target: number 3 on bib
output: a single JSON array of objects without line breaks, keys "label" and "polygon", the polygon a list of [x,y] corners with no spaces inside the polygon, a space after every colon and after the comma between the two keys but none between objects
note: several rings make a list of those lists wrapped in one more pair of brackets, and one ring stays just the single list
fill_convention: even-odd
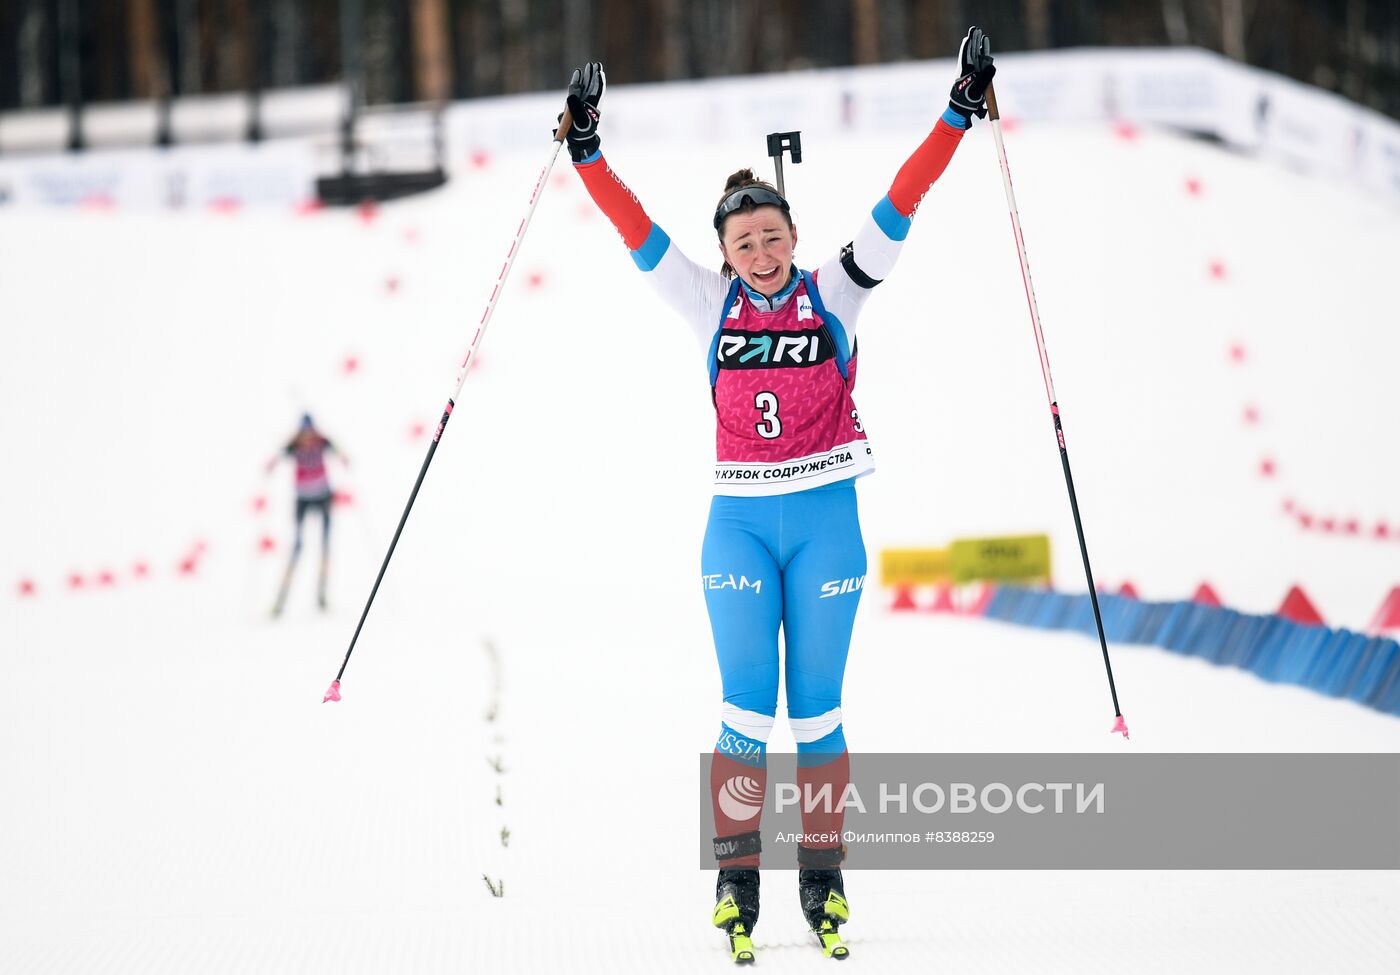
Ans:
[{"label": "number 3 on bib", "polygon": [[775,439],[781,436],[782,430],[782,425],[778,415],[778,409],[779,405],[777,397],[773,392],[765,391],[755,394],[754,405],[761,412],[762,422],[755,424],[756,432],[765,439]]}]

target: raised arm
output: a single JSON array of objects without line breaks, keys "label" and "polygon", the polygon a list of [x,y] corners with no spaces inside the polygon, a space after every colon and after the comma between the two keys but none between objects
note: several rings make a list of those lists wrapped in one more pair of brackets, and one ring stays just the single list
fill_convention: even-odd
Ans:
[{"label": "raised arm", "polygon": [[926,138],[899,169],[886,195],[876,204],[851,242],[817,271],[817,282],[826,305],[841,321],[853,341],[856,317],[872,289],[888,276],[898,258],[916,212],[925,195],[946,169],[974,114],[985,118],[984,93],[995,72],[988,40],[980,29],[971,28],[960,49],[960,74],[951,91],[949,105]]},{"label": "raised arm", "polygon": [[574,72],[566,102],[575,123],[566,137],[575,168],[593,200],[615,226],[634,262],[663,299],[686,320],[702,345],[707,347],[717,324],[729,283],[718,273],[700,266],[685,256],[659,225],[649,218],[637,197],[617,175],[602,154],[597,130],[600,114],[597,107],[604,91],[605,77],[601,63],[593,62]]}]

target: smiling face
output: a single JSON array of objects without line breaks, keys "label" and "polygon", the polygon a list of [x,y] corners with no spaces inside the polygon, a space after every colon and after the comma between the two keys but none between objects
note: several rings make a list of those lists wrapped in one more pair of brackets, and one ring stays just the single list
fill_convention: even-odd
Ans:
[{"label": "smiling face", "polygon": [[790,226],[784,214],[777,206],[765,205],[748,212],[735,212],[725,219],[720,247],[722,255],[742,280],[765,297],[773,297],[788,284],[797,236],[795,226]]}]

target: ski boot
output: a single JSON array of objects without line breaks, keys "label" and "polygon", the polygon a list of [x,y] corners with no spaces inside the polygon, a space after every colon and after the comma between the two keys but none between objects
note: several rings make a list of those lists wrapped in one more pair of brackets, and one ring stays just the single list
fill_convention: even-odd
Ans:
[{"label": "ski boot", "polygon": [[726,931],[729,938],[732,960],[737,964],[752,964],[755,958],[751,935],[758,919],[760,879],[758,870],[750,868],[727,868],[719,870],[716,888],[716,904],[713,914],[713,925]]},{"label": "ski boot", "polygon": [[842,874],[838,865],[843,854],[841,850],[810,850],[799,848],[799,863],[831,863],[830,867],[800,867],[798,880],[800,901],[803,913],[812,931],[817,938],[826,956],[842,960],[848,957],[849,952],[837,931],[838,927],[849,919],[849,908],[844,893]]}]

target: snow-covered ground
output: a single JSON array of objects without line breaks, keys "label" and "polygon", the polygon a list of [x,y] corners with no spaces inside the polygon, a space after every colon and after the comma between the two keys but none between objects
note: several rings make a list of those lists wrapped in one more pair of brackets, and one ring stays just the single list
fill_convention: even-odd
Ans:
[{"label": "snow-covered ground", "polygon": [[[442,193],[360,215],[9,213],[0,222],[0,582],[0,972],[719,971],[729,965],[721,936],[708,926],[713,874],[695,869],[695,757],[713,744],[720,690],[696,576],[713,424],[702,361],[561,161],[347,672],[342,703],[322,705],[483,305],[548,148],[479,159]],[[1181,598],[1208,578],[1232,606],[1262,613],[1300,582],[1332,623],[1360,628],[1400,573],[1400,543],[1370,538],[1373,523],[1399,524],[1392,284],[1400,211],[1353,191],[1157,131],[1018,127],[1007,142],[1096,573],[1110,586],[1129,579],[1146,598]],[[862,320],[859,398],[881,469],[859,487],[867,546],[938,544],[968,534],[1050,532],[1059,584],[1073,589],[1081,574],[989,133],[978,127],[924,203],[901,261]],[[1393,872],[1133,872],[852,872],[851,964],[882,971],[1390,972],[1400,963],[1400,878]],[[851,747],[865,751],[1400,751],[1400,720],[1151,648],[1112,648],[1131,743],[1107,734],[1112,715],[1094,642],[963,618],[887,613],[872,585],[857,625],[844,705]],[[282,622],[266,618],[288,537],[289,474],[261,471],[305,407],[345,449],[328,615],[315,611],[307,565]],[[705,146],[604,141],[611,160],[674,240],[699,260],[715,258],[708,213],[728,171],[765,162],[760,132]],[[805,162],[786,174],[808,267],[845,242],[922,132],[900,139],[807,139]],[[790,872],[766,877],[759,966],[777,972],[831,965],[806,943]],[[1283,504],[1363,526],[1358,535],[1302,529]]]}]

